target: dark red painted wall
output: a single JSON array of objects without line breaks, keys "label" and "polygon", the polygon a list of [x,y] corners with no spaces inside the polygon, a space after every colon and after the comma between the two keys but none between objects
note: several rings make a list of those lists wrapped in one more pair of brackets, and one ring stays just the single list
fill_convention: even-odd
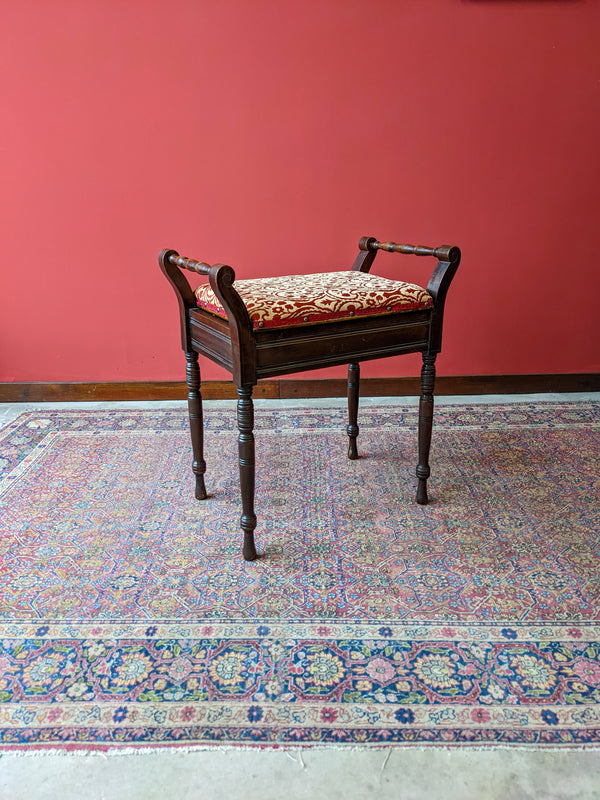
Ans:
[{"label": "dark red painted wall", "polygon": [[[164,246],[203,260],[229,262],[242,277],[314,271],[351,264],[360,235],[433,245],[452,243],[461,246],[465,257],[448,300],[445,349],[438,363],[440,374],[525,373],[597,371],[600,367],[599,316],[596,309],[600,147],[600,3],[586,1],[504,0],[102,0],[7,0],[0,9],[0,73],[3,86],[0,209],[3,254],[0,323],[0,381],[180,379],[183,374],[174,296],[156,266],[156,253]],[[430,262],[382,253],[375,264],[383,275],[425,280]],[[370,363],[364,375],[414,374],[418,362],[407,358]],[[225,378],[223,371],[206,363],[204,378]]]}]

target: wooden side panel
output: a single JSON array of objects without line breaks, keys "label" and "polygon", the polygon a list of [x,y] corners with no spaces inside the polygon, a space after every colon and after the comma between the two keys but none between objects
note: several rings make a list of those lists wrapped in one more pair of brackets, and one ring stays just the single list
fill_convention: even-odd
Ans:
[{"label": "wooden side panel", "polygon": [[368,318],[363,321],[352,320],[347,322],[312,326],[304,328],[280,329],[276,332],[255,333],[257,352],[257,374],[259,378],[361,361],[404,353],[424,351],[427,347],[429,331],[428,314],[419,313],[415,314],[402,314],[376,318]]},{"label": "wooden side panel", "polygon": [[214,361],[232,372],[232,348],[230,330],[228,322],[205,312],[193,310],[190,314],[190,330],[193,347],[200,353]]}]

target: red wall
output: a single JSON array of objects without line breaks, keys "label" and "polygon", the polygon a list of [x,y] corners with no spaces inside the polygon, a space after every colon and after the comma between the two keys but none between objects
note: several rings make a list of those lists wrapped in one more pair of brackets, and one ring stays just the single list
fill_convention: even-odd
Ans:
[{"label": "red wall", "polygon": [[[600,316],[596,308],[600,153],[600,4],[583,0],[135,0],[7,0],[0,9],[0,73],[5,87],[1,129],[2,185],[0,193],[3,259],[0,319],[0,380],[97,381],[180,379],[183,375],[175,300],[155,261],[163,246],[203,260],[229,262],[241,277],[315,271],[352,264],[360,235],[432,245],[459,244],[465,255],[448,300],[445,348],[439,360],[439,374],[591,372],[600,370]],[[380,274],[426,280],[430,260],[380,254],[375,265]],[[365,364],[365,376],[415,374],[418,361],[405,358]],[[226,373],[207,361],[204,378],[224,378]]]}]

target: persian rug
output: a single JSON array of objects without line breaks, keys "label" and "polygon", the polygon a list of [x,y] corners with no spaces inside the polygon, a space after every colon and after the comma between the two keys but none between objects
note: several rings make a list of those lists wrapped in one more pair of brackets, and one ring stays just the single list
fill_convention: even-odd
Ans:
[{"label": "persian rug", "polygon": [[582,747],[600,743],[599,403],[541,403],[437,407],[435,416],[429,506],[414,503],[417,408],[380,406],[360,409],[359,461],[348,461],[343,408],[256,410],[258,546],[264,557],[249,564],[241,559],[235,413],[229,408],[205,412],[208,501],[195,502],[186,411],[166,410],[26,412],[0,432],[0,749],[121,749],[150,746],[487,746]]}]

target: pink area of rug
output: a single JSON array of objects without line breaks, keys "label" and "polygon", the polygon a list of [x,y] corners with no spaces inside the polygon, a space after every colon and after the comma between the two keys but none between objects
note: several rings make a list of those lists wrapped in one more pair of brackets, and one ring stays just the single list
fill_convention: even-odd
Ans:
[{"label": "pink area of rug", "polygon": [[187,414],[181,410],[29,412],[0,432],[0,747],[6,750],[226,745],[269,746],[443,745],[580,747],[600,744],[600,579],[598,570],[600,405],[588,403],[441,406],[435,413],[429,506],[414,503],[417,409],[382,406],[360,410],[359,461],[347,460],[344,412],[340,409],[264,409],[256,413],[258,546],[263,557],[249,564],[241,560],[235,412],[224,409],[205,411],[208,500],[194,501]]}]

